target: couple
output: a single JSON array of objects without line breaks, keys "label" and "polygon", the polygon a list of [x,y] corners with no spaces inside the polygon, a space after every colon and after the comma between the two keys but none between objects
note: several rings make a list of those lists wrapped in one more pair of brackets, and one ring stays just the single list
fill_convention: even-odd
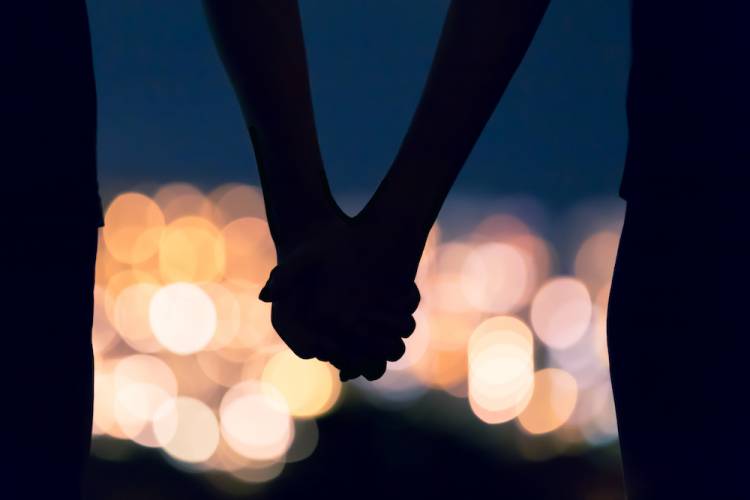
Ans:
[{"label": "couple", "polygon": [[[611,372],[628,498],[743,498],[741,463],[747,446],[741,409],[747,327],[744,312],[749,277],[744,195],[749,153],[748,5],[744,0],[718,0],[710,5],[696,0],[632,0],[632,62],[627,100],[629,144],[621,193],[628,203],[610,300],[608,330]],[[204,0],[209,22],[244,113],[256,156],[278,262],[260,296],[271,303],[274,328],[298,355],[328,360],[341,370],[341,379],[381,377],[388,361],[399,358],[414,327],[413,312],[420,298],[413,281],[424,242],[445,198],[529,46],[548,6],[548,0],[452,0],[429,75],[412,122],[389,172],[364,210],[353,219],[340,212],[328,189],[315,129],[297,0]],[[4,378],[11,406],[5,452],[13,459],[3,473],[3,488],[28,491],[11,497],[41,498],[79,494],[91,428],[93,370],[90,337],[97,228],[102,222],[96,179],[96,100],[85,2],[43,0],[5,5],[3,115],[11,128],[3,137],[7,200],[13,202],[12,237],[2,245],[9,251],[6,281],[13,289],[4,303],[9,324]],[[40,283],[45,283],[43,308],[28,297],[38,296]]]}]

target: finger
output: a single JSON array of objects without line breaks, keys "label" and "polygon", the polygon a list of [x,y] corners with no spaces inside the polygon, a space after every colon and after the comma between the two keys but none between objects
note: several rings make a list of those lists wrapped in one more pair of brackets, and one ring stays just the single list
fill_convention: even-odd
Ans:
[{"label": "finger", "polygon": [[299,357],[303,359],[311,359],[320,353],[319,343],[315,337],[310,331],[294,314],[295,308],[287,306],[290,304],[277,303],[272,307],[271,316],[271,322],[278,335],[293,352]]},{"label": "finger", "polygon": [[364,367],[373,362],[373,359],[382,359],[382,354],[378,353],[379,349],[374,349],[369,340],[355,330],[350,328],[345,335],[340,336],[338,356],[332,359],[332,364],[340,369],[340,378],[344,381],[356,378],[363,374]]},{"label": "finger", "polygon": [[380,378],[386,370],[386,362],[388,358],[397,359],[403,355],[405,348],[400,338],[369,333],[362,327],[358,327],[347,340],[346,358],[339,361],[342,366],[340,376],[344,381],[355,378],[361,374],[371,381]]},{"label": "finger", "polygon": [[370,312],[365,315],[364,320],[368,326],[368,331],[379,331],[381,335],[386,335],[392,337],[408,338],[412,334],[416,327],[416,320],[410,315],[406,315],[402,313],[398,315],[380,311],[382,312]]},{"label": "finger", "polygon": [[416,311],[421,300],[421,295],[417,286],[414,282],[411,282],[405,295],[403,299],[403,305],[410,314]]},{"label": "finger", "polygon": [[343,382],[354,379],[360,376],[360,372],[359,374],[356,370],[341,370],[339,374],[340,381]]},{"label": "finger", "polygon": [[375,294],[375,300],[383,311],[387,311],[392,314],[399,315],[411,315],[417,308],[421,299],[420,293],[415,283],[411,282],[406,286],[394,286],[384,287],[380,294]]},{"label": "finger", "polygon": [[355,365],[358,363],[353,363],[351,359],[346,358],[342,357],[334,358],[331,362],[335,367],[339,369],[339,377],[342,382],[357,378],[361,375],[361,370]]},{"label": "finger", "polygon": [[363,374],[368,381],[373,381],[378,379],[383,376],[386,370],[386,360],[376,361],[369,364],[363,368]]},{"label": "finger", "polygon": [[396,339],[391,350],[386,353],[386,360],[393,362],[398,361],[405,353],[406,347],[402,339]]},{"label": "finger", "polygon": [[385,329],[382,324],[372,322],[365,325],[361,326],[358,335],[360,340],[360,344],[359,348],[365,351],[364,357],[367,358],[385,359],[389,361],[396,361],[405,353],[405,344],[399,335],[395,331]]}]

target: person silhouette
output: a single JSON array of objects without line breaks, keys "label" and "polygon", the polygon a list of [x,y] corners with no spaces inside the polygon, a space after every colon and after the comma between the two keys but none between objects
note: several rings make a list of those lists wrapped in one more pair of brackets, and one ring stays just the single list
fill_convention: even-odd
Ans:
[{"label": "person silhouette", "polygon": [[93,408],[93,358],[91,342],[94,275],[98,228],[103,222],[96,175],[96,97],[90,37],[85,0],[43,0],[35,2],[13,1],[2,4],[4,26],[0,36],[4,66],[1,99],[5,128],[1,137],[3,154],[4,276],[3,310],[5,351],[2,367],[5,393],[4,434],[3,496],[7,498],[72,498],[81,497],[81,479],[89,451]]},{"label": "person silhouette", "polygon": [[[627,103],[629,143],[620,195],[627,201],[626,216],[615,268],[608,315],[609,355],[627,496],[633,499],[670,498],[742,498],[740,469],[746,441],[737,399],[746,375],[741,369],[746,353],[744,292],[737,291],[748,283],[745,189],[748,160],[748,2],[720,0],[709,5],[693,0],[631,0],[632,56]],[[316,137],[297,1],[247,2],[240,0],[203,0],[217,45],[240,101],[258,160],[268,215],[279,261],[260,297],[273,303],[274,327],[295,352],[333,362],[345,380],[363,374],[370,380],[383,374],[386,361],[403,351],[397,343],[414,328],[408,318],[419,297],[410,290],[423,245],[447,194],[529,46],[549,4],[548,0],[452,0],[426,84],[406,136],[388,173],[363,211],[354,218],[343,217],[329,194]],[[354,334],[358,325],[366,334]]]}]

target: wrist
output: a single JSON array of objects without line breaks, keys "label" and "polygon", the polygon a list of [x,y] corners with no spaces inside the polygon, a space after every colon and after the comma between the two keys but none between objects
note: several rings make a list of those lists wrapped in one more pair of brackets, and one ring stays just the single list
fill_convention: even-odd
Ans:
[{"label": "wrist", "polygon": [[314,208],[301,204],[296,204],[295,211],[298,216],[285,221],[281,226],[283,230],[272,234],[276,248],[278,261],[282,262],[290,254],[303,247],[332,233],[340,233],[348,229],[351,221],[332,199],[330,203],[321,203]]},{"label": "wrist", "polygon": [[405,213],[393,214],[373,210],[366,213],[362,213],[353,219],[352,225],[357,234],[358,240],[366,242],[367,246],[378,248],[384,268],[391,271],[393,275],[415,277],[416,273],[428,233],[423,233]]}]

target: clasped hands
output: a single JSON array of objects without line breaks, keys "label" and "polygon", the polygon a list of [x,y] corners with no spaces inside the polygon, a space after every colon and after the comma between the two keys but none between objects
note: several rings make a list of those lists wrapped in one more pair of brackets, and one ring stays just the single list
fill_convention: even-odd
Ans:
[{"label": "clasped hands", "polygon": [[272,324],[279,335],[294,353],[304,359],[315,358],[329,362],[340,370],[340,379],[344,381],[363,375],[367,380],[375,380],[385,373],[387,361],[397,361],[405,352],[404,339],[410,336],[416,325],[412,316],[421,298],[414,282],[419,255],[410,257],[405,245],[398,241],[391,224],[384,224],[362,214],[352,218],[338,212],[317,225],[290,248],[282,250],[277,243],[278,263],[260,294],[260,300],[272,303]]}]

